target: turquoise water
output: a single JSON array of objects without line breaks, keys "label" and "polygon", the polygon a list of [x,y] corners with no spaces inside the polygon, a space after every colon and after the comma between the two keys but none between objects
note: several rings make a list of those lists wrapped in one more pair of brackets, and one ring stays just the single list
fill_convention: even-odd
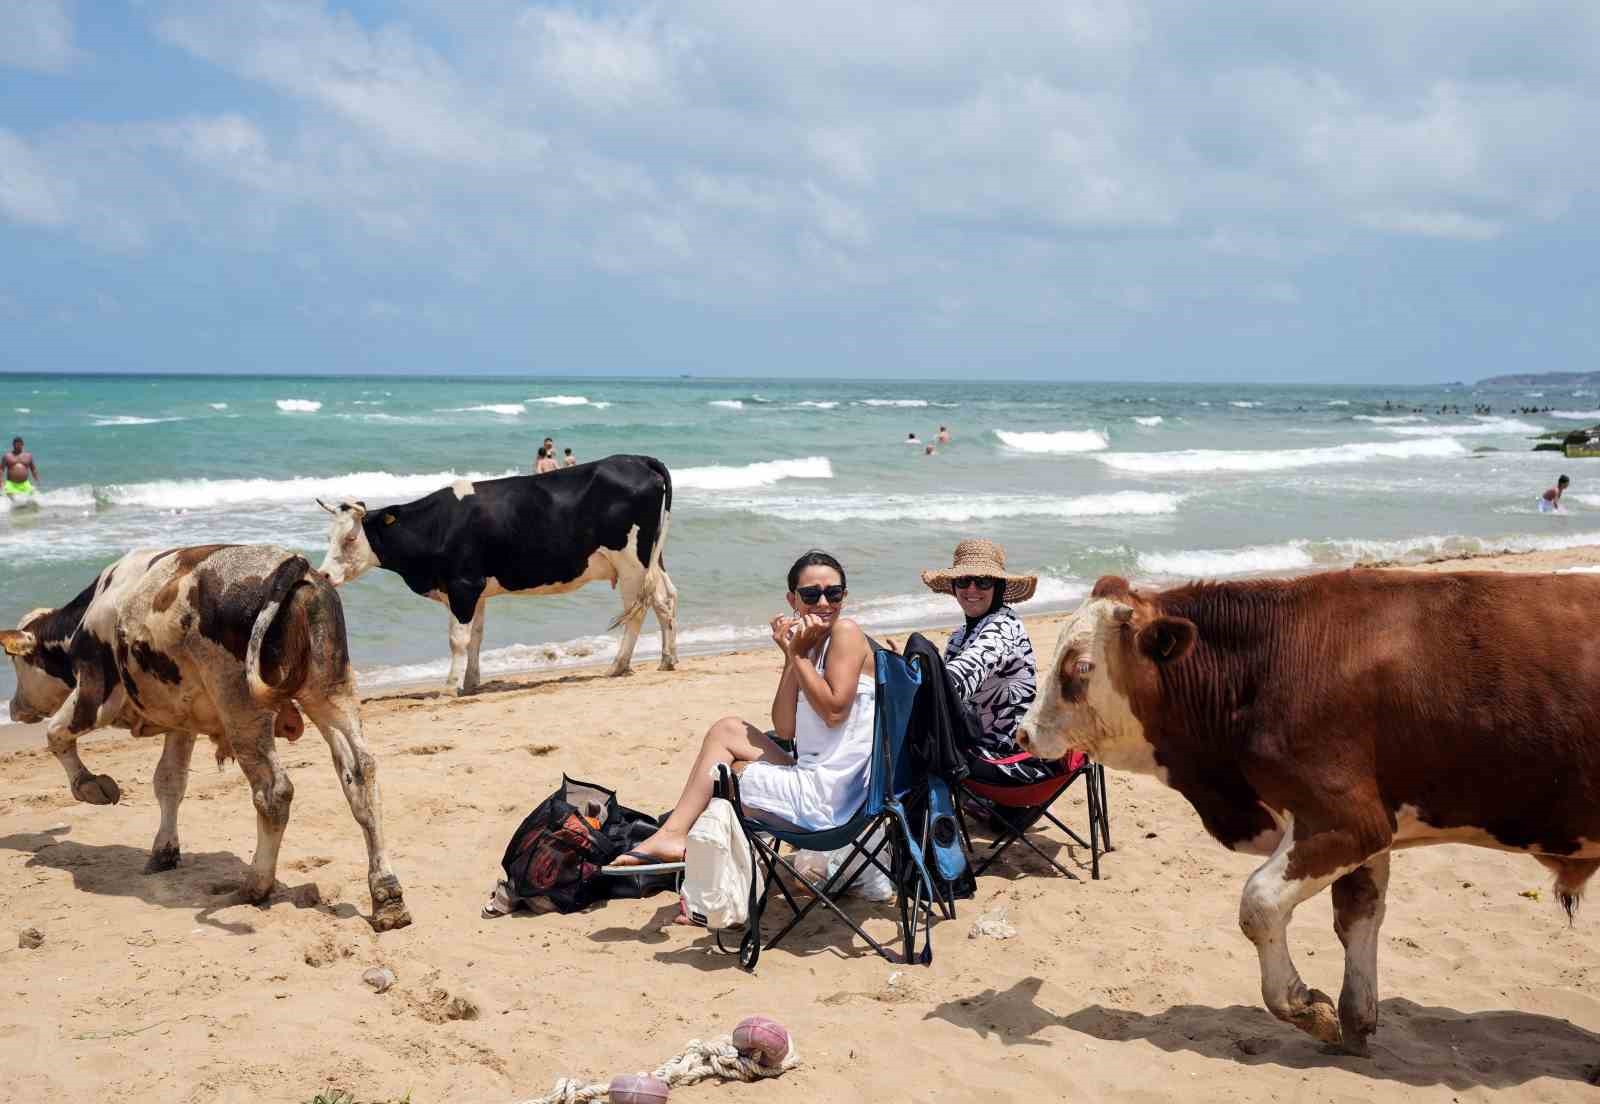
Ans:
[{"label": "turquoise water", "polygon": [[[419,378],[94,377],[6,376],[0,434],[22,434],[41,465],[42,509],[0,513],[0,548],[7,568],[0,623],[68,599],[129,547],[232,541],[281,543],[322,562],[328,521],[313,498],[360,497],[372,505],[413,499],[455,479],[527,471],[544,435],[588,461],[618,451],[656,455],[672,468],[677,492],[666,560],[681,597],[682,647],[687,653],[763,639],[762,624],[781,608],[782,574],[795,554],[813,545],[831,549],[848,567],[854,612],[873,628],[954,621],[954,604],[921,588],[917,569],[947,563],[956,540],[978,534],[1002,541],[1013,564],[1044,575],[1033,609],[1067,608],[1107,571],[1157,582],[1501,547],[1552,546],[1600,541],[1600,484],[1591,493],[1582,463],[1528,451],[1534,432],[1600,422],[1600,397],[1569,389],[1475,394],[1469,389],[839,381]],[[409,593],[395,576],[378,571],[343,588],[353,653],[366,685],[444,675],[445,610]],[[485,673],[568,663],[609,655],[617,637],[602,630],[619,609],[613,592],[600,586],[557,598],[494,600],[486,620]],[[1534,499],[1564,469],[1574,477],[1567,516],[1539,516]],[[903,443],[908,431],[930,441],[943,422],[955,438],[932,458]],[[655,653],[655,623],[648,620],[640,655]],[[1555,409],[1539,416],[1509,413],[1525,404]],[[1493,403],[1494,416],[1472,417],[1473,402]],[[0,670],[0,699],[9,697],[13,674]],[[1442,403],[1470,413],[1438,415]]]}]

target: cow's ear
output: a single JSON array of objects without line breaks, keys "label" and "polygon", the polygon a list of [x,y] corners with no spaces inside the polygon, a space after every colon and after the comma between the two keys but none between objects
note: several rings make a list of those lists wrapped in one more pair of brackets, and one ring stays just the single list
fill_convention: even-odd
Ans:
[{"label": "cow's ear", "polygon": [[0,647],[9,655],[16,657],[25,657],[34,653],[38,642],[32,633],[19,630],[0,630]]},{"label": "cow's ear", "polygon": [[1140,651],[1157,663],[1169,663],[1180,659],[1189,652],[1196,638],[1197,630],[1193,622],[1185,618],[1162,616],[1153,620],[1138,631],[1136,639]]}]

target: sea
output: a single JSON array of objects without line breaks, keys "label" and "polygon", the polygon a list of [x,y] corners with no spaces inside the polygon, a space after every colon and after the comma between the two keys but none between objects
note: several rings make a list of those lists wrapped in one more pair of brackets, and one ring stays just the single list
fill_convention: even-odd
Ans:
[{"label": "sea", "polygon": [[[924,588],[918,570],[948,564],[957,541],[979,535],[1003,543],[1010,566],[1041,576],[1026,613],[1072,608],[1104,573],[1156,584],[1509,548],[1539,549],[1600,542],[1600,477],[1591,485],[1583,462],[1531,451],[1536,434],[1600,422],[1600,396],[1583,389],[1420,387],[658,378],[323,377],[5,375],[0,435],[23,435],[41,470],[39,510],[0,509],[0,624],[71,599],[107,564],[131,548],[219,542],[273,542],[323,562],[329,519],[315,500],[360,499],[373,506],[413,500],[461,477],[480,479],[529,472],[545,435],[586,462],[617,452],[655,455],[672,469],[675,499],[665,561],[680,594],[680,650],[687,655],[758,645],[783,604],[785,570],[801,551],[822,547],[847,566],[850,612],[871,630],[959,623],[954,601]],[[604,629],[620,609],[616,593],[598,584],[563,597],[495,598],[487,608],[484,675],[595,663],[613,656],[620,633]],[[354,658],[364,689],[441,679],[449,666],[445,610],[378,570],[341,588]],[[1540,515],[1535,499],[1564,470],[1573,477],[1565,515]],[[635,662],[659,655],[654,618],[648,618]],[[907,437],[931,443],[943,424],[952,437],[931,456]],[[0,664],[0,699],[10,698],[15,678]]]}]

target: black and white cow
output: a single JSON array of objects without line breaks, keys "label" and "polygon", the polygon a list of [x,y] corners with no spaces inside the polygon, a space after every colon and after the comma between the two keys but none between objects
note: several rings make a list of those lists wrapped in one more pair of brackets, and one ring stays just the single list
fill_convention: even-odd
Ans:
[{"label": "black and white cow", "polygon": [[297,738],[303,731],[300,707],[315,721],[329,745],[347,800],[366,837],[375,929],[400,928],[412,922],[385,853],[375,761],[364,742],[340,599],[302,556],[267,546],[210,545],[177,549],[132,551],[110,566],[66,607],[32,611],[15,630],[0,631],[0,647],[13,658],[18,683],[9,708],[13,721],[46,721],[46,737],[78,801],[114,805],[122,794],[112,777],[92,773],[78,755],[77,738],[98,727],[124,727],[137,736],[165,735],[164,749],[153,780],[162,815],[147,872],[171,869],[179,863],[177,812],[185,793],[196,736],[212,738],[219,763],[234,757],[251,785],[259,830],[253,868],[240,893],[248,901],[264,901],[270,894],[294,788],[275,751],[275,737]]},{"label": "black and white cow", "polygon": [[321,570],[337,587],[378,566],[399,574],[413,592],[448,606],[451,665],[446,688],[462,694],[477,688],[486,599],[501,594],[561,594],[602,579],[620,591],[623,611],[609,627],[624,626],[624,636],[610,674],[627,674],[647,607],[654,611],[662,632],[661,670],[676,667],[676,591],[661,562],[673,499],[670,472],[659,460],[644,456],[617,455],[544,474],[472,482],[464,479],[411,503],[369,509],[362,501],[343,501],[336,508],[317,500],[333,516],[329,549]]}]

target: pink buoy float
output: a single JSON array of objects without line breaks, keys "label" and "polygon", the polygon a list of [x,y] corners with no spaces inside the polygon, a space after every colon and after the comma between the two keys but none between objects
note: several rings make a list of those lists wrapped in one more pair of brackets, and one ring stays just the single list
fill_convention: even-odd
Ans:
[{"label": "pink buoy float", "polygon": [[733,1044],[740,1054],[752,1058],[765,1067],[772,1068],[780,1066],[788,1054],[790,1046],[790,1035],[782,1025],[769,1017],[757,1015],[746,1018],[738,1023],[732,1034]]},{"label": "pink buoy float", "polygon": [[668,1098],[671,1088],[664,1080],[648,1074],[630,1074],[616,1077],[609,1083],[609,1104],[664,1104]]}]

